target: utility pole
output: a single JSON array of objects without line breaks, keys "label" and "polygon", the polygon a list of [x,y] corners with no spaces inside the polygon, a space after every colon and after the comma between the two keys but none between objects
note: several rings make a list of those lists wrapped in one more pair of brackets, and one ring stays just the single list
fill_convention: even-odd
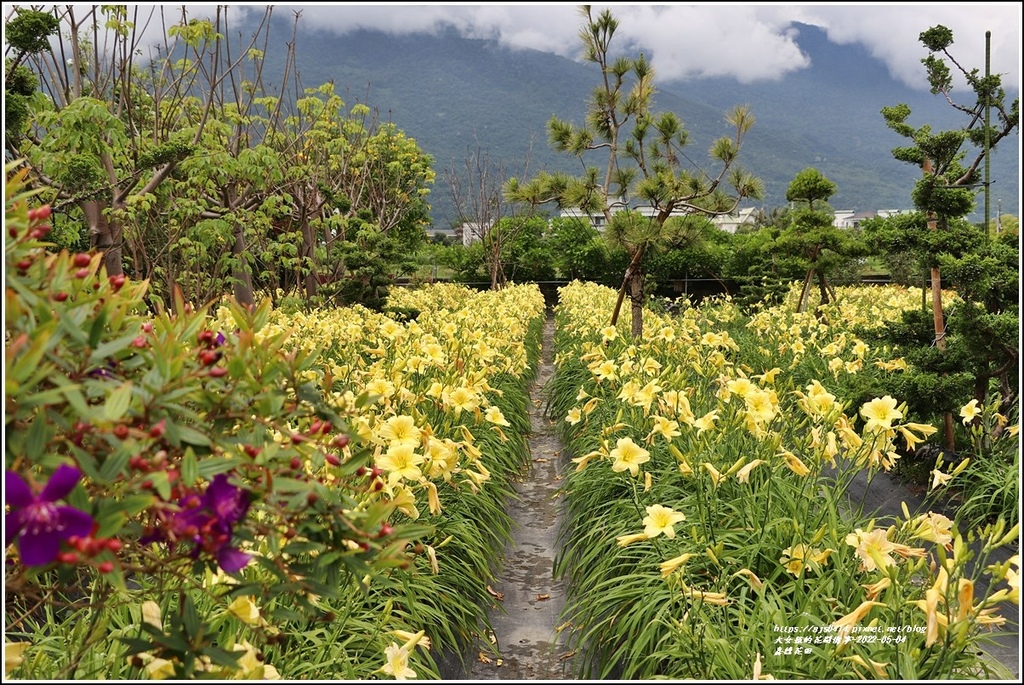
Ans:
[{"label": "utility pole", "polygon": [[[986,85],[984,109],[985,113],[985,139],[984,162],[984,228],[987,241],[989,238],[990,200],[990,111],[991,95]],[[985,68],[985,79],[987,85],[990,75],[990,57],[991,31],[986,31]]]}]

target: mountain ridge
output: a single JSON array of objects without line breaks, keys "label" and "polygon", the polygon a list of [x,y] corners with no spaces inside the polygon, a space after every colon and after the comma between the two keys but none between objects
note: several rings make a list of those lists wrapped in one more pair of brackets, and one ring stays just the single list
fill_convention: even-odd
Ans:
[{"label": "mountain ridge", "polygon": [[[430,196],[435,224],[448,226],[456,222],[449,191],[440,179],[440,171],[458,166],[479,147],[514,175],[541,170],[579,172],[579,161],[549,149],[545,124],[553,116],[582,123],[586,104],[597,77],[596,67],[537,50],[507,48],[492,39],[464,39],[452,28],[428,34],[395,35],[362,29],[339,35],[322,30],[303,30],[300,20],[295,59],[303,86],[311,87],[332,80],[348,106],[360,101],[379,111],[382,120],[392,121],[434,158],[438,179]],[[727,78],[708,78],[658,84],[653,110],[678,113],[691,136],[687,156],[703,168],[711,165],[706,153],[715,138],[729,132],[723,116],[736,104],[749,104],[756,121],[744,144],[739,163],[765,181],[765,200],[748,204],[769,208],[784,205],[786,186],[799,171],[812,165],[837,184],[832,206],[861,211],[911,207],[910,192],[920,172],[892,157],[891,150],[905,141],[885,126],[880,108],[906,102],[912,109],[911,124],[943,129],[958,125],[954,111],[941,97],[912,90],[894,80],[882,64],[860,46],[831,44],[820,28],[798,24],[797,42],[811,60],[810,66],[773,83],[742,84]],[[999,199],[1003,213],[1017,214],[1019,186],[1019,135],[1004,141],[991,157],[993,215]],[[291,27],[277,19],[272,30],[289,40]],[[971,218],[981,220],[982,198]]]}]

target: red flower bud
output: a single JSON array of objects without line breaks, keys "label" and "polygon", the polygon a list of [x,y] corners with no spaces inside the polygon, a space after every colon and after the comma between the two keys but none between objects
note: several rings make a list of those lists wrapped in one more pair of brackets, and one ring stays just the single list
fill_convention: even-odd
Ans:
[{"label": "red flower bud", "polygon": [[217,363],[221,356],[221,352],[208,349],[204,349],[199,354],[199,361],[204,366],[211,366]]},{"label": "red flower bud", "polygon": [[341,462],[340,458],[336,455],[332,454],[325,454],[325,461],[329,464],[333,466],[340,466]]},{"label": "red flower bud", "polygon": [[61,291],[56,293],[52,295],[52,299],[58,302],[63,302],[67,300],[69,295],[65,292]]},{"label": "red flower bud", "polygon": [[82,267],[76,270],[74,274],[74,278],[79,279],[84,279],[90,275],[90,269]]},{"label": "red flower bud", "polygon": [[73,262],[74,266],[80,268],[84,267],[88,267],[91,263],[91,258],[89,254],[85,253],[78,253],[73,257]]},{"label": "red flower bud", "polygon": [[209,370],[209,375],[213,377],[221,377],[227,374],[227,369],[223,367],[214,367]]},{"label": "red flower bud", "polygon": [[302,460],[298,457],[292,457],[290,460],[290,466],[293,470],[297,470],[301,468],[302,464]]},{"label": "red flower bud", "polygon": [[123,286],[126,281],[126,277],[123,275],[117,274],[119,275],[110,276],[108,279],[115,292],[119,290]]},{"label": "red flower bud", "polygon": [[129,427],[123,424],[117,424],[113,430],[113,434],[119,439],[123,440],[128,437],[129,433]]},{"label": "red flower bud", "polygon": [[97,570],[101,573],[105,574],[109,573],[113,571],[114,567],[113,563],[109,561],[104,561],[97,565]]},{"label": "red flower bud", "polygon": [[159,438],[163,436],[165,432],[166,428],[166,419],[161,419],[160,421],[152,426],[149,431],[149,436],[155,438]]}]

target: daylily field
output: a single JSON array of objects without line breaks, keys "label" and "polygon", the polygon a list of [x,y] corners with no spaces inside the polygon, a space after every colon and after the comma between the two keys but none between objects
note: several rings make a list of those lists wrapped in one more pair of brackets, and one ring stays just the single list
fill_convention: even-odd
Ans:
[{"label": "daylily field", "polygon": [[[511,530],[506,504],[529,467],[529,402],[541,348],[546,303],[535,284],[482,292],[451,284],[393,291],[384,314],[359,307],[286,313],[265,303],[249,311],[227,300],[194,310],[183,302],[151,303],[144,283],[103,276],[98,255],[46,252],[46,215],[11,184],[7,200],[5,335],[5,676],[36,679],[438,679],[441,656],[460,653],[487,628],[488,594]],[[563,624],[586,678],[811,679],[999,678],[998,667],[977,654],[1019,594],[1016,520],[965,531],[937,512],[909,510],[876,519],[844,495],[851,480],[891,470],[904,447],[926,442],[936,431],[896,398],[847,399],[864,375],[903,373],[903,361],[862,341],[856,332],[920,303],[920,295],[895,287],[837,289],[838,301],[816,314],[795,314],[792,301],[747,316],[725,298],[670,314],[647,313],[644,339],[632,340],[627,324],[608,326],[616,292],[576,281],[561,289],[555,313],[555,368],[547,411],[564,438],[566,523],[554,572],[571,586]],[[934,487],[942,487],[960,474],[958,468],[933,471]],[[1000,438],[1017,443],[1016,425]],[[989,409],[968,406],[964,419]]]}]

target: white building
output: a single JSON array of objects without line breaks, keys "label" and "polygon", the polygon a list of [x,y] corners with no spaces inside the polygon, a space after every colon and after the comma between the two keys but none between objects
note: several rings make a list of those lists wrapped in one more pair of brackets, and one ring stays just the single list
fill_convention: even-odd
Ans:
[{"label": "white building", "polygon": [[838,228],[858,228],[863,221],[874,218],[886,218],[897,215],[911,213],[912,210],[884,209],[873,211],[837,210],[834,214],[834,226]]},{"label": "white building", "polygon": [[456,234],[461,234],[462,246],[467,247],[474,242],[479,242],[490,228],[490,224],[485,225],[475,222],[464,222],[455,229]]},{"label": "white building", "polygon": [[[753,224],[757,211],[755,207],[737,209],[733,214],[719,215],[711,218],[711,222],[718,228],[729,233],[735,233],[738,227],[744,224]],[[600,231],[606,226],[606,220],[604,214],[594,214],[589,217],[592,226]],[[567,218],[582,218],[589,216],[574,208],[561,210],[560,216]],[[655,216],[655,209],[649,206],[642,206],[634,209],[645,216]],[[688,213],[682,210],[673,211],[672,216],[684,216]]]}]

